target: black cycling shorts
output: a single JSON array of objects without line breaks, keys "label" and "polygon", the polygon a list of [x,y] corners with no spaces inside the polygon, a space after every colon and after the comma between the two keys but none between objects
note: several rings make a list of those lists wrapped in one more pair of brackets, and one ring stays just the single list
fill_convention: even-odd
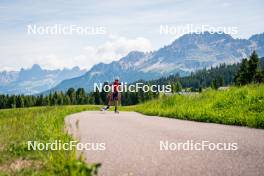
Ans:
[{"label": "black cycling shorts", "polygon": [[112,94],[113,97],[113,100],[118,100],[118,92],[113,92],[113,96]]}]

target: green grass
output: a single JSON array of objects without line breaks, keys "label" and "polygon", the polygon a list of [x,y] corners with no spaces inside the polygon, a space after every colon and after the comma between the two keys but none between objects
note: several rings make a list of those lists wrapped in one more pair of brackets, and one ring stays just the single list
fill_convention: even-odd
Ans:
[{"label": "green grass", "polygon": [[135,111],[148,115],[154,115],[173,118],[197,121],[218,123],[223,124],[245,126],[257,128],[264,128],[264,84],[260,85],[250,85],[242,87],[232,87],[228,90],[222,91],[211,90],[207,90],[197,95],[176,95],[169,97],[163,97],[159,99],[150,101],[136,106],[127,107],[123,107],[122,110]]},{"label": "green grass", "polygon": [[73,139],[69,135],[65,133],[64,119],[67,115],[87,110],[98,110],[99,106],[63,106],[59,107],[42,107],[32,108],[14,109],[0,110],[0,175],[75,175],[92,175],[96,173],[98,165],[96,164],[86,165],[83,158],[77,159],[76,150],[71,150],[67,151],[63,150],[53,151],[50,150],[46,151],[29,151],[27,148],[27,141],[32,141],[51,142],[55,140],[60,140],[63,142],[68,142]]},{"label": "green grass", "polygon": [[[87,175],[95,175],[99,165],[93,164],[87,165],[82,158],[77,159],[76,150],[67,151],[63,150],[53,151],[27,151],[27,141],[32,141],[51,142],[55,140],[60,140],[64,143],[74,139],[65,133],[64,118],[70,114],[88,110],[99,110],[99,106],[85,106],[66,106],[29,108],[0,110],[0,176],[7,175]],[[208,90],[196,95],[182,95],[164,96],[158,99],[134,106],[124,107],[120,107],[120,110],[135,111],[148,115],[156,115],[166,117],[206,122],[234,125],[247,126],[257,128],[264,128],[264,84],[260,85],[250,85],[242,87],[232,87],[228,90],[224,91]]]}]

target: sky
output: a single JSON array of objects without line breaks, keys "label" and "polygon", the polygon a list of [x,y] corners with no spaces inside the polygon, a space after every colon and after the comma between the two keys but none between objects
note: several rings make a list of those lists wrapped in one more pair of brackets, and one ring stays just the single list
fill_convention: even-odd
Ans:
[{"label": "sky", "polygon": [[[180,31],[180,29],[191,25],[195,27],[208,26],[216,28],[218,27],[226,29],[235,28],[237,32],[230,34],[236,38],[249,38],[251,35],[264,32],[263,8],[264,4],[264,0],[235,0],[231,1],[223,0],[137,0],[130,1],[118,0],[37,0],[0,0],[0,71],[7,70],[18,70],[22,68],[29,68],[34,64],[38,64],[42,67],[47,69],[70,68],[77,66],[83,69],[90,69],[92,66],[101,62],[108,63],[119,59],[132,51],[136,50],[145,52],[154,51],[170,43],[185,33],[191,32],[190,30]],[[38,33],[28,33],[28,25],[43,28],[56,25],[60,25],[65,27],[74,26],[83,28],[88,27],[90,33],[86,35],[76,33],[68,34],[59,34],[55,35]],[[170,33],[161,32],[161,27],[167,26],[170,29],[177,29],[177,33],[170,32]],[[95,32],[98,28],[103,30]]]}]

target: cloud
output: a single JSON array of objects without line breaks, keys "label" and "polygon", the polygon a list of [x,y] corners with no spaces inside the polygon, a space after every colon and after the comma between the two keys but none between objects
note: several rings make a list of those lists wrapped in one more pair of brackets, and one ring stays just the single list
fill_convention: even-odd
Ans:
[{"label": "cloud", "polygon": [[233,5],[229,2],[225,2],[221,5],[224,7],[227,7]]},{"label": "cloud", "polygon": [[[231,2],[219,0],[204,0],[202,4],[200,1],[168,0],[164,0],[150,1],[146,0],[124,1],[120,0],[114,1],[94,1],[71,1],[65,2],[61,0],[48,0],[46,1],[17,1],[13,2],[9,1],[4,1],[0,3],[0,7],[1,11],[0,16],[0,70],[10,69],[14,70],[18,70],[22,67],[27,68],[36,63],[47,68],[59,68],[77,66],[89,69],[95,64],[101,62],[107,63],[125,56],[129,52],[133,50],[147,51],[159,48],[170,43],[169,41],[173,40],[178,36],[170,35],[160,35],[159,32],[160,25],[165,25],[176,26],[189,24],[200,25],[202,24],[214,26],[237,26],[240,33],[233,37],[247,38],[252,34],[263,32],[264,25],[262,12],[263,0],[243,1],[236,0]],[[26,35],[26,26],[29,24],[45,25],[62,24],[68,25],[72,24],[82,26],[90,25],[99,26],[105,26],[108,33],[118,34],[118,36],[91,36],[87,37],[81,36],[33,36]]]},{"label": "cloud", "polygon": [[152,46],[150,41],[146,38],[138,37],[134,39],[130,39],[123,37],[109,36],[109,40],[97,46],[85,46],[81,48],[81,52],[77,55],[72,57],[66,56],[57,55],[53,53],[51,54],[40,56],[34,61],[39,64],[43,67],[47,69],[66,68],[64,67],[70,68],[76,66],[78,66],[83,69],[90,69],[94,65],[101,62],[105,63],[109,63],[118,60],[122,57],[126,56],[129,52],[134,51],[141,51],[146,52],[152,50]]},{"label": "cloud", "polygon": [[[82,63],[88,67],[97,63],[102,62],[106,63],[110,63],[111,61],[118,60],[122,57],[126,56],[129,52],[134,51],[141,51],[145,52],[150,51],[153,49],[151,43],[148,39],[142,37],[138,37],[134,39],[128,39],[124,37],[110,36],[110,41],[108,41],[98,46],[88,46],[84,47],[84,51],[85,53],[80,56],[77,56],[80,58],[75,58],[76,61],[86,62]],[[86,59],[83,58],[86,57]]]},{"label": "cloud", "polygon": [[66,68],[64,67],[70,68],[74,66],[73,64],[74,62],[70,58],[66,58],[59,56],[55,54],[49,54],[47,55],[41,56],[36,59],[37,60],[32,60],[34,63],[34,61],[42,67],[48,69],[56,69],[61,68],[59,69]]}]

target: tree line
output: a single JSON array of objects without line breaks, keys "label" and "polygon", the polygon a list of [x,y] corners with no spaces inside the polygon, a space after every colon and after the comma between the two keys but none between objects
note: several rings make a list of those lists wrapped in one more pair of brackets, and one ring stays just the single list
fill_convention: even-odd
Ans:
[{"label": "tree line", "polygon": [[211,87],[215,89],[222,86],[235,85],[244,85],[250,83],[259,83],[263,82],[264,76],[264,58],[259,58],[256,52],[254,50],[249,59],[243,59],[241,63],[236,63],[228,65],[224,63],[218,66],[207,69],[205,68],[191,73],[189,76],[181,77],[177,74],[151,81],[147,81],[147,83],[152,84],[171,84],[174,92],[179,92],[182,88],[186,89],[190,89],[190,91],[200,91],[204,88]]},{"label": "tree line", "polygon": [[[177,74],[155,80],[147,81],[140,80],[139,82],[150,85],[163,85],[172,84],[172,92],[178,92],[184,89],[188,88],[192,91],[201,91],[202,89],[210,86],[217,89],[220,86],[225,86],[233,84],[240,85],[244,85],[250,83],[259,83],[264,82],[264,58],[260,59],[255,51],[254,51],[249,59],[243,59],[241,63],[231,64],[233,65],[220,64],[219,66],[208,69],[204,69],[191,73],[189,76],[181,77]],[[80,105],[89,104],[94,105],[107,104],[107,92],[102,91],[90,92],[86,92],[84,88],[78,88],[76,91],[73,87],[64,92],[51,92],[46,95],[0,95],[0,109],[9,108],[18,108],[38,106],[74,105]],[[121,105],[133,105],[147,101],[158,97],[160,93],[146,92],[146,93],[141,90],[138,92],[123,92],[121,98]],[[137,83],[135,82],[131,84]]]},{"label": "tree line", "polygon": [[148,81],[149,84],[158,84],[162,85],[167,84],[171,84],[173,92],[177,92],[182,90],[180,89],[190,89],[190,91],[200,91],[204,88],[206,88],[212,86],[217,86],[217,87],[230,85],[234,83],[234,79],[236,74],[239,69],[240,65],[240,63],[237,63],[229,65],[225,64],[221,64],[218,66],[209,68],[209,69],[204,68],[204,69],[196,71],[197,72],[192,72],[189,76],[181,77],[177,74],[166,77],[161,78],[156,80]]},{"label": "tree line", "polygon": [[[68,105],[83,105],[87,104],[96,105],[107,104],[108,101],[107,96],[108,92],[98,92],[100,91],[92,92],[86,92],[84,88],[79,88],[76,90],[73,88],[69,88],[65,93],[60,91],[61,92],[54,92],[47,95],[0,95],[0,109],[13,108],[33,107],[36,106],[45,106]],[[122,93],[120,104],[125,105],[132,105],[140,103],[157,97],[159,95],[156,93],[145,93],[142,91],[133,93],[127,92]]]},{"label": "tree line", "polygon": [[238,71],[235,76],[235,84],[240,86],[252,83],[263,83],[264,81],[264,65],[259,58],[255,50],[251,55],[249,59],[246,58],[242,59],[239,70]]},{"label": "tree line", "polygon": [[94,103],[94,99],[87,94],[83,88],[79,88],[76,92],[75,89],[71,88],[65,93],[61,92],[57,92],[51,93],[48,95],[0,95],[0,107],[1,109],[8,108],[19,108],[37,106],[45,106],[64,105],[85,104],[92,104]]}]

